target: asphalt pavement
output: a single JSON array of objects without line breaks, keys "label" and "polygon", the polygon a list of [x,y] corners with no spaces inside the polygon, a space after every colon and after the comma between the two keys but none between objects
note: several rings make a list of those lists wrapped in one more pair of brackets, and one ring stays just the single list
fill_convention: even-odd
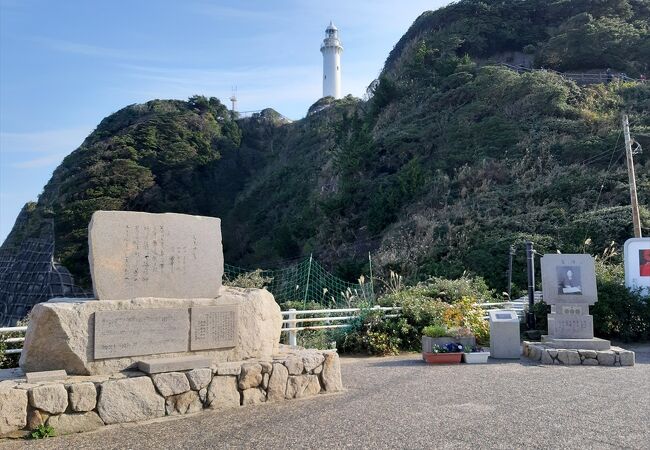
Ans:
[{"label": "asphalt pavement", "polygon": [[384,448],[413,449],[436,448],[623,448],[650,449],[650,345],[632,347],[637,353],[637,366],[619,368],[542,366],[526,361],[493,361],[484,365],[425,365],[418,353],[384,358],[342,358],[342,371],[346,392],[307,399],[242,407],[234,410],[201,413],[176,419],[162,419],[145,423],[107,426],[95,432],[52,438],[40,441],[3,441],[0,449],[199,449],[210,448],[275,449]]}]

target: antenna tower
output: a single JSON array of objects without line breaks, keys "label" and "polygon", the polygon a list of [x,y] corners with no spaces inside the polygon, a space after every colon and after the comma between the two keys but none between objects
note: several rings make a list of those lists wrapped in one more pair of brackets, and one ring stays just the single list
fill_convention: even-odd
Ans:
[{"label": "antenna tower", "polygon": [[231,107],[232,112],[236,112],[236,108],[237,98],[236,93],[237,95],[237,88],[236,86],[232,88],[232,94],[230,98],[228,99],[230,100],[232,104],[232,109]]}]

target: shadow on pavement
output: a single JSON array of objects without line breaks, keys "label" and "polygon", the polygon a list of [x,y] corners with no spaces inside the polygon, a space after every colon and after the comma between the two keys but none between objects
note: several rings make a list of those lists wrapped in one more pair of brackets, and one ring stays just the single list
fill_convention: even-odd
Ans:
[{"label": "shadow on pavement", "polygon": [[[425,366],[445,366],[468,365],[464,363],[450,364],[428,364],[423,361],[419,355],[413,357],[413,359],[386,359],[375,362],[370,362],[369,365],[376,367],[402,367]],[[502,359],[504,360],[499,360],[489,359],[486,365],[537,365],[532,361],[523,359],[515,360],[514,359],[510,360]]]}]

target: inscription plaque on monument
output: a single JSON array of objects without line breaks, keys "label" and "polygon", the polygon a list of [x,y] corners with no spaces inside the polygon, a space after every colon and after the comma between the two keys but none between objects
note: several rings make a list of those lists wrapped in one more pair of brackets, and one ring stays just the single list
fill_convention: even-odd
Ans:
[{"label": "inscription plaque on monument", "polygon": [[94,314],[95,319],[94,332],[94,359],[101,359],[178,352],[186,352],[188,348],[188,339],[190,327],[189,316],[187,308],[163,308],[159,309],[113,311],[99,311]]},{"label": "inscription plaque on monument", "polygon": [[220,219],[179,214],[158,214],[118,211],[98,211],[93,214],[89,229],[89,259],[95,295],[98,300],[115,300],[142,297],[183,298],[213,298],[218,295],[223,274],[223,261]]},{"label": "inscription plaque on monument", "polygon": [[192,351],[210,349],[232,347],[236,346],[238,333],[238,321],[239,311],[237,305],[221,305],[212,307],[195,307],[191,308],[191,320],[190,347]]},{"label": "inscription plaque on monument", "polygon": [[593,338],[593,317],[589,315],[559,314],[548,314],[548,328],[549,336],[558,336],[567,339],[588,339]]}]

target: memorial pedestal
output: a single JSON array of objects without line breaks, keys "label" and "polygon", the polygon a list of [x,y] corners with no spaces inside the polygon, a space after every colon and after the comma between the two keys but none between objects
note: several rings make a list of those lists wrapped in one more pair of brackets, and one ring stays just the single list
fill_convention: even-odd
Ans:
[{"label": "memorial pedestal", "polygon": [[252,358],[270,358],[278,349],[282,319],[279,306],[267,290],[229,288],[223,287],[218,297],[207,299],[138,298],[130,300],[101,300],[55,299],[34,306],[20,361],[20,367],[26,372],[65,369],[68,374],[83,375],[107,374],[134,368],[140,360],[198,355],[210,358],[214,363]]},{"label": "memorial pedestal", "polygon": [[596,350],[601,351],[610,349],[611,345],[610,341],[598,338],[582,339],[572,339],[552,338],[546,335],[542,335],[542,343],[550,347],[561,349],[571,349]]},{"label": "memorial pedestal", "polygon": [[589,350],[597,350],[601,351],[610,349],[610,341],[594,337],[593,328],[593,316],[589,315],[589,306],[584,304],[560,304],[562,305],[551,305],[551,313],[547,315],[548,321],[548,335],[542,335],[542,342],[548,346],[554,348],[562,349]]}]

